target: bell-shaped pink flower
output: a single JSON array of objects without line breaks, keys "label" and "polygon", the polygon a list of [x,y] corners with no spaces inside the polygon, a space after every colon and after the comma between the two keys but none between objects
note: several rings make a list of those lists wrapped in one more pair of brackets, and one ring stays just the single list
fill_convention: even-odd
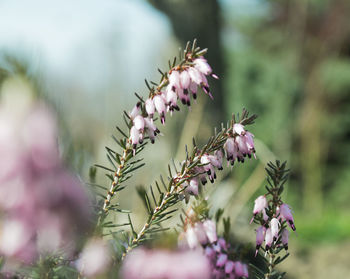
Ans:
[{"label": "bell-shaped pink flower", "polygon": [[264,241],[266,228],[262,226],[260,226],[256,231],[256,251],[255,256],[257,255],[258,251],[261,246],[263,242]]},{"label": "bell-shaped pink flower", "polygon": [[203,226],[207,236],[210,243],[216,242],[217,240],[216,225],[212,220],[208,219],[203,222]]},{"label": "bell-shaped pink flower", "polygon": [[141,132],[144,130],[145,123],[144,119],[141,115],[137,115],[134,119],[133,121],[135,128]]},{"label": "bell-shaped pink flower", "polygon": [[200,222],[196,222],[194,226],[194,230],[196,234],[198,241],[203,245],[207,243],[208,241],[208,239],[202,223]]},{"label": "bell-shaped pink flower", "polygon": [[263,195],[264,196],[259,196],[255,201],[253,212],[254,216],[255,215],[261,212],[266,208],[268,207],[267,201],[265,196]]},{"label": "bell-shaped pink flower", "polygon": [[234,262],[230,260],[228,260],[225,265],[225,273],[228,274],[232,273],[232,272],[234,268]]},{"label": "bell-shaped pink flower", "polygon": [[145,102],[145,108],[148,115],[151,119],[153,118],[155,111],[155,106],[153,100],[149,98]]},{"label": "bell-shaped pink flower", "polygon": [[202,82],[202,78],[201,74],[196,68],[190,67],[189,69],[188,67],[188,71],[187,69],[189,75],[190,75],[191,80],[198,85],[200,85]]},{"label": "bell-shaped pink flower", "polygon": [[220,254],[219,255],[217,259],[216,266],[218,267],[222,267],[226,264],[228,256],[227,255],[227,254],[222,253]]},{"label": "bell-shaped pink flower", "polygon": [[137,115],[141,114],[140,113],[141,105],[141,102],[138,102],[134,107],[130,113],[129,114],[129,115],[132,121]]},{"label": "bell-shaped pink flower", "polygon": [[192,178],[189,182],[189,183],[185,191],[191,195],[197,196],[198,194],[198,189],[199,183],[197,178]]},{"label": "bell-shaped pink flower", "polygon": [[272,233],[270,228],[269,227],[266,231],[265,236],[265,240],[266,250],[269,250],[273,242],[273,238]]},{"label": "bell-shaped pink flower", "polygon": [[195,65],[195,68],[199,71],[205,75],[207,75],[211,74],[212,70],[210,66],[207,62],[207,60],[202,57],[198,58],[193,61]]},{"label": "bell-shaped pink flower", "polygon": [[243,265],[240,261],[236,261],[235,264],[235,273],[237,277],[242,277],[244,274],[244,269]]},{"label": "bell-shaped pink flower", "polygon": [[289,232],[285,227],[285,230],[284,228],[282,232],[282,236],[281,240],[283,245],[286,250],[288,250],[289,233]]},{"label": "bell-shaped pink flower", "polygon": [[158,95],[154,97],[154,103],[155,107],[161,118],[161,123],[164,124],[165,122],[165,115],[166,109],[165,102],[163,96],[159,95]]},{"label": "bell-shaped pink flower", "polygon": [[169,76],[169,86],[173,87],[178,88],[182,87],[180,85],[180,75],[178,71],[172,71],[170,75]]},{"label": "bell-shaped pink flower", "polygon": [[289,225],[292,229],[294,232],[296,229],[294,223],[294,219],[290,208],[288,204],[282,204],[280,207],[280,213],[283,219],[286,220]]},{"label": "bell-shaped pink flower", "polygon": [[138,129],[134,126],[132,126],[130,130],[130,137],[133,147],[134,151],[136,149],[136,145],[139,143],[140,133]]},{"label": "bell-shaped pink flower", "polygon": [[188,226],[186,230],[186,237],[188,245],[191,249],[193,249],[198,246],[199,246],[199,241],[197,237],[197,235],[193,227],[192,226]]},{"label": "bell-shaped pink flower", "polygon": [[233,126],[233,128],[234,132],[238,134],[239,135],[244,135],[245,131],[244,127],[243,125],[239,123],[235,123]]},{"label": "bell-shaped pink flower", "polygon": [[183,89],[188,89],[190,86],[191,80],[190,76],[187,71],[188,70],[185,70],[181,72],[180,77],[180,84]]},{"label": "bell-shaped pink flower", "polygon": [[278,236],[280,224],[277,218],[273,218],[270,222],[270,226],[272,235],[275,240],[279,237]]}]

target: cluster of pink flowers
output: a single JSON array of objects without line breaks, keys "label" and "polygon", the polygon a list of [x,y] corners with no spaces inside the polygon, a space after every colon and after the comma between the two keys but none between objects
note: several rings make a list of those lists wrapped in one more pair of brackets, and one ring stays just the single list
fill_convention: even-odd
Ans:
[{"label": "cluster of pink flowers", "polygon": [[[227,161],[233,165],[236,159],[240,162],[244,162],[244,159],[247,155],[250,159],[252,154],[255,156],[255,151],[253,138],[253,134],[245,130],[243,124],[235,123],[232,128],[232,133],[228,133],[228,137],[222,149],[216,150],[213,154],[205,153],[200,157],[200,166],[195,166],[192,171],[192,178],[182,183],[181,188],[185,188],[185,196],[187,201],[190,195],[197,196],[199,191],[199,181],[204,185],[207,183],[207,177],[212,184],[216,178],[216,169],[221,170],[223,169],[223,163],[224,151],[226,154]],[[173,177],[175,181],[181,180],[181,174]],[[199,157],[195,157],[194,161],[199,160]],[[187,162],[183,162],[184,165]]]},{"label": "cluster of pink flowers", "polygon": [[0,105],[0,202],[1,218],[0,253],[13,262],[20,262],[31,263],[35,261],[40,253],[50,253],[59,252],[68,255],[74,252],[75,242],[88,227],[90,212],[88,198],[78,178],[74,176],[64,169],[58,155],[58,151],[55,121],[50,111],[42,105],[34,105],[30,102],[19,109],[15,109],[16,100],[12,100],[10,104]]},{"label": "cluster of pink flowers", "polygon": [[260,213],[262,218],[261,217],[262,224],[256,231],[256,255],[259,249],[265,240],[265,249],[269,250],[271,247],[280,237],[283,247],[287,250],[288,248],[289,230],[285,227],[282,228],[282,223],[286,222],[290,228],[294,231],[296,230],[294,223],[294,219],[289,205],[284,203],[277,207],[276,212],[273,216],[270,217],[265,213],[268,208],[268,203],[265,196],[259,196],[255,201],[253,212],[254,216],[252,220]]},{"label": "cluster of pink flowers", "polygon": [[205,93],[212,97],[209,89],[209,85],[206,76],[210,75],[217,79],[217,75],[213,74],[211,68],[204,57],[194,58],[191,65],[186,64],[171,70],[168,75],[168,83],[164,90],[159,90],[144,102],[144,110],[140,101],[129,114],[130,117],[133,122],[133,125],[130,131],[130,140],[135,150],[138,143],[142,143],[146,132],[152,143],[153,143],[159,131],[153,122],[153,118],[156,111],[158,113],[162,124],[165,124],[165,117],[167,112],[170,111],[171,113],[175,110],[180,110],[177,101],[179,100],[188,106],[191,106],[191,101],[190,92],[195,100],[197,97],[197,93],[198,87],[201,87]]},{"label": "cluster of pink flowers", "polygon": [[210,279],[210,265],[208,259],[201,252],[189,250],[186,251],[172,252],[165,250],[155,250],[157,249],[150,250],[142,248],[137,248],[128,254],[125,259],[121,271],[121,277],[124,279],[200,279]]},{"label": "cluster of pink flowers", "polygon": [[229,258],[229,245],[224,238],[218,238],[216,231],[216,223],[209,219],[204,220],[203,222],[198,220],[193,222],[189,219],[193,218],[194,214],[190,212],[190,217],[186,220],[185,231],[179,235],[179,246],[183,249],[190,249],[201,250],[206,256],[210,262],[211,272],[211,278],[219,279],[226,278],[248,278],[248,266],[239,261],[234,261]]},{"label": "cluster of pink flowers", "polygon": [[224,147],[226,154],[227,161],[228,161],[233,165],[236,159],[239,162],[244,162],[244,159],[247,155],[250,159],[253,154],[255,158],[255,152],[254,141],[253,139],[254,135],[249,132],[245,130],[243,125],[239,123],[235,123],[233,126],[233,137],[229,137],[226,141]]}]

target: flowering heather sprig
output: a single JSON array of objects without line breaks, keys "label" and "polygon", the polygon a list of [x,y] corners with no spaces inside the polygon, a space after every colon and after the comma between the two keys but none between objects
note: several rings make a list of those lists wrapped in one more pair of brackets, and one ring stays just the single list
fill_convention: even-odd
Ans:
[{"label": "flowering heather sprig", "polygon": [[184,231],[179,234],[179,246],[183,249],[187,249],[202,250],[210,262],[211,272],[211,278],[219,279],[230,278],[249,278],[248,266],[235,258],[230,245],[224,238],[220,237],[218,238],[216,230],[216,223],[207,217],[199,216],[191,207],[186,215],[186,219],[184,221]]},{"label": "flowering heather sprig", "polygon": [[[221,131],[210,138],[207,144],[203,148],[199,149],[193,139],[193,149],[190,155],[186,147],[186,158],[181,164],[181,171],[174,166],[175,175],[169,165],[169,181],[167,185],[161,176],[161,183],[166,191],[162,191],[157,182],[156,185],[159,195],[158,200],[155,196],[152,186],[150,188],[152,201],[145,190],[141,195],[147,208],[149,215],[147,222],[139,232],[134,231],[133,227],[130,220],[130,225],[132,229],[133,235],[125,252],[128,252],[145,240],[148,234],[165,230],[159,226],[161,222],[171,217],[170,214],[176,210],[166,211],[170,208],[185,198],[187,202],[191,195],[198,195],[199,191],[200,183],[204,186],[207,182],[206,177],[213,183],[216,177],[215,168],[222,169],[222,162],[224,145],[229,140],[234,139],[239,136],[234,130],[235,120],[234,116],[227,128],[223,127]],[[242,127],[253,123],[256,115],[249,116],[249,113],[244,109],[243,112],[237,123],[241,123]],[[153,224],[158,227],[153,228]]]},{"label": "flowering heather sprig", "polygon": [[[120,139],[113,137],[122,150],[121,154],[107,147],[107,156],[114,169],[98,165],[95,166],[101,167],[110,172],[108,176],[111,180],[111,185],[108,191],[102,186],[107,192],[100,217],[100,224],[102,223],[109,209],[117,209],[111,205],[111,200],[115,193],[121,189],[121,183],[130,178],[126,175],[144,165],[139,163],[140,161],[129,162],[132,158],[143,149],[144,141],[149,139],[151,143],[154,143],[156,137],[160,132],[155,124],[154,117],[156,112],[158,113],[161,123],[165,123],[166,114],[168,111],[181,110],[176,102],[180,99],[183,104],[190,106],[191,102],[190,94],[196,100],[198,87],[202,88],[205,93],[212,97],[206,76],[218,77],[213,73],[211,68],[203,56],[208,49],[201,49],[196,46],[196,40],[194,40],[191,48],[188,42],[185,49],[180,55],[180,62],[176,65],[176,57],[171,64],[169,60],[169,69],[166,73],[159,70],[162,76],[159,83],[151,82],[151,85],[146,79],[146,84],[149,90],[149,97],[145,100],[136,94],[140,101],[134,107],[130,112],[125,112],[124,118],[128,131],[124,132],[118,126],[117,128],[124,138]],[[97,185],[100,189],[102,187]]]},{"label": "flowering heather sprig", "polygon": [[296,230],[290,207],[282,201],[281,196],[284,189],[284,184],[287,180],[289,170],[285,170],[286,162],[282,163],[276,160],[276,164],[268,163],[268,168],[266,168],[268,175],[267,181],[269,185],[266,188],[268,193],[257,198],[254,205],[252,221],[260,226],[256,229],[256,256],[260,248],[264,253],[268,267],[268,272],[264,273],[257,268],[253,266],[256,272],[258,278],[270,278],[275,266],[288,257],[288,253],[282,257],[277,256],[282,249],[288,250],[288,241],[289,235],[288,226],[294,231]]}]

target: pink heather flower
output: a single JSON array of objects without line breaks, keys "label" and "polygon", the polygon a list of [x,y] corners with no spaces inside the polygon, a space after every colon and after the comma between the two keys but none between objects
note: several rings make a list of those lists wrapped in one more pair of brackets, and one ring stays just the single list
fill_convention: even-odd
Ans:
[{"label": "pink heather flower", "polygon": [[152,144],[155,142],[155,138],[157,134],[158,133],[160,132],[152,120],[153,119],[148,118],[144,118],[146,128],[147,128],[148,135],[150,140]]},{"label": "pink heather flower", "polygon": [[154,97],[154,101],[155,107],[161,118],[161,123],[164,124],[165,122],[165,115],[166,109],[165,102],[163,98],[163,96],[157,95]]},{"label": "pink heather flower", "polygon": [[234,262],[230,260],[228,260],[225,265],[225,273],[228,274],[232,273],[232,272],[234,268]]},{"label": "pink heather flower", "polygon": [[186,237],[189,248],[194,249],[194,248],[199,246],[199,241],[197,237],[197,235],[193,227],[192,226],[188,226],[186,229]]},{"label": "pink heather flower", "polygon": [[197,90],[198,88],[196,83],[192,81],[191,82],[189,86],[189,88],[192,93],[194,99],[198,98],[197,97]]},{"label": "pink heather flower", "polygon": [[178,88],[182,87],[180,85],[180,75],[178,71],[172,71],[170,75],[169,76],[169,86],[177,88]]},{"label": "pink heather flower", "polygon": [[255,201],[253,212],[254,215],[256,215],[264,210],[264,209],[268,207],[267,201],[265,196],[259,196]]},{"label": "pink heather flower", "polygon": [[234,139],[229,137],[226,141],[223,147],[226,153],[226,159],[231,162],[231,165],[233,165],[235,160],[236,160],[238,154],[237,153],[238,151],[237,146],[234,140]]},{"label": "pink heather flower", "polygon": [[266,213],[266,209],[263,209],[262,212],[263,216],[263,220],[266,222],[267,222],[269,218],[267,214]]},{"label": "pink heather flower", "polygon": [[288,250],[289,233],[290,232],[286,229],[283,229],[282,234],[282,238],[281,240],[283,245],[286,250]]},{"label": "pink heather flower", "polygon": [[283,219],[286,220],[289,225],[292,229],[294,232],[296,229],[294,223],[294,221],[292,213],[290,208],[288,204],[282,204],[280,207],[280,213]]},{"label": "pink heather flower", "polygon": [[217,259],[216,266],[218,267],[222,267],[226,264],[228,256],[227,258],[227,254],[222,253],[220,254],[219,255]]},{"label": "pink heather flower", "polygon": [[[219,156],[215,155],[210,155],[208,156],[211,164],[215,167],[219,169],[220,170],[222,170],[223,169],[222,164],[222,156],[220,156],[220,153],[216,153],[214,154],[219,154]],[[219,152],[221,152],[220,149]]]},{"label": "pink heather flower", "polygon": [[235,139],[235,143],[236,141],[238,149],[242,154],[245,157],[249,152],[249,150],[246,142],[246,138],[243,136],[238,136]]},{"label": "pink heather flower", "polygon": [[197,178],[192,178],[189,182],[189,184],[186,189],[185,191],[190,194],[193,195],[197,196],[198,194],[198,185],[199,183]]},{"label": "pink heather flower", "polygon": [[235,264],[235,273],[237,277],[241,277],[244,276],[244,266],[240,261],[236,261]]},{"label": "pink heather flower", "polygon": [[177,87],[176,92],[183,105],[190,105],[190,100],[188,94],[186,94],[188,95],[184,94],[184,90],[182,88],[178,88]]},{"label": "pink heather flower", "polygon": [[57,134],[55,120],[50,110],[42,104],[38,105],[33,102],[22,103],[19,109],[15,93],[7,100],[10,104],[0,104],[0,196],[1,220],[0,253],[8,259],[28,264],[34,263],[40,253],[47,253],[54,254],[59,251],[62,256],[71,256],[76,248],[74,244],[78,237],[89,229],[90,205],[88,198],[79,180],[64,169],[58,153],[57,140]]},{"label": "pink heather flower", "polygon": [[173,252],[161,250],[148,250],[141,248],[137,248],[128,254],[123,262],[123,265],[121,269],[121,277],[124,279],[181,279],[211,279],[210,265],[208,260],[202,252],[190,250],[189,251]]},{"label": "pink heather flower", "polygon": [[212,69],[211,68],[207,62],[207,60],[202,57],[198,58],[193,61],[195,65],[195,68],[199,71],[205,75],[208,75],[212,73]]},{"label": "pink heather flower", "polygon": [[280,224],[277,218],[273,218],[270,222],[270,226],[272,235],[274,239],[277,239],[279,231],[279,228]]},{"label": "pink heather flower", "polygon": [[245,130],[243,125],[239,123],[235,123],[233,126],[233,128],[234,132],[238,134],[239,135],[243,135],[245,134]]},{"label": "pink heather flower", "polygon": [[192,81],[198,85],[200,85],[202,82],[202,77],[201,73],[195,68],[191,67],[187,69],[189,75]]},{"label": "pink heather flower", "polygon": [[194,226],[194,230],[196,234],[198,241],[203,245],[207,243],[208,242],[208,238],[207,237],[202,223],[200,222],[196,222]]},{"label": "pink heather flower", "polygon": [[265,240],[266,250],[269,250],[273,242],[273,236],[270,228],[269,227],[266,231],[265,236]]},{"label": "pink heather flower", "polygon": [[247,264],[243,264],[243,277],[248,278],[249,276],[248,268]]},{"label": "pink heather flower", "polygon": [[140,113],[141,105],[141,102],[138,102],[134,107],[130,113],[129,114],[129,115],[132,121],[137,115],[141,114]]},{"label": "pink heather flower", "polygon": [[168,86],[166,90],[166,103],[169,107],[169,110],[172,112],[175,108],[175,110],[179,110],[179,108],[177,104],[177,101],[178,97],[175,91],[169,86]]},{"label": "pink heather flower", "polygon": [[201,164],[206,164],[203,167],[204,169],[207,173],[211,182],[213,183],[216,176],[213,166],[211,163],[211,161],[209,155],[205,154],[201,157]]},{"label": "pink heather flower", "polygon": [[216,225],[212,220],[208,219],[203,222],[203,226],[207,236],[210,243],[216,242],[217,240]]},{"label": "pink heather flower", "polygon": [[148,115],[151,119],[153,118],[155,111],[155,106],[153,100],[149,98],[145,102],[145,108]]},{"label": "pink heather flower", "polygon": [[[183,70],[180,75],[180,84],[183,89],[188,89],[190,86],[191,80],[190,76],[187,71],[188,70]],[[196,87],[197,89],[197,86]]]},{"label": "pink heather flower", "polygon": [[140,133],[138,129],[134,126],[132,126],[130,130],[130,137],[133,147],[133,149],[135,149],[137,144],[139,143],[140,135]]},{"label": "pink heather flower", "polygon": [[143,132],[143,131],[145,124],[144,118],[140,115],[137,115],[134,119],[133,121],[135,128],[141,132]]},{"label": "pink heather flower", "polygon": [[205,249],[205,254],[208,258],[208,259],[212,260],[214,259],[216,255],[216,252],[213,248],[209,246],[208,245]]},{"label": "pink heather flower", "polygon": [[217,239],[219,240],[217,241],[219,245],[222,250],[227,250],[228,248],[227,244],[224,238],[220,237],[222,238]]},{"label": "pink heather flower", "polygon": [[262,226],[260,226],[256,231],[256,251],[255,256],[257,255],[258,251],[262,244],[264,240],[265,236],[265,232],[266,228]]}]

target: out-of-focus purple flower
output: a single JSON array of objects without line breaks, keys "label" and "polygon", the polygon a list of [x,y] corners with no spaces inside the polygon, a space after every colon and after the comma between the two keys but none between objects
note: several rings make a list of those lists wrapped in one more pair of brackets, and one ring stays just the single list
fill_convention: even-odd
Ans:
[{"label": "out-of-focus purple flower", "polygon": [[207,243],[208,241],[208,240],[203,224],[200,222],[196,222],[194,226],[194,230],[196,234],[198,241],[203,245]]},{"label": "out-of-focus purple flower", "polygon": [[125,259],[121,271],[122,279],[165,279],[163,278],[172,279],[207,279],[211,278],[211,274],[209,261],[202,252],[195,250],[190,250],[178,252],[174,252],[158,250],[148,250],[141,248],[139,248],[132,251]]},{"label": "out-of-focus purple flower", "polygon": [[232,273],[232,272],[234,268],[234,262],[230,260],[228,260],[225,265],[225,273],[229,274]]},{"label": "out-of-focus purple flower", "polygon": [[57,136],[55,120],[50,110],[42,104],[36,104],[29,102],[18,110],[15,99],[9,108],[5,104],[0,104],[0,208],[2,212],[0,243],[0,253],[8,258],[26,263],[33,263],[40,254],[60,252],[70,256],[75,250],[75,242],[89,226],[90,210],[90,204],[86,194],[78,178],[69,173],[63,166],[58,155]]},{"label": "out-of-focus purple flower", "polygon": [[216,224],[212,220],[208,219],[204,221],[203,224],[204,229],[210,243],[217,241]]},{"label": "out-of-focus purple flower", "polygon": [[222,253],[221,255],[220,253],[217,259],[216,266],[218,267],[222,267],[226,264],[228,256],[227,258],[227,254]]},{"label": "out-of-focus purple flower", "polygon": [[294,223],[294,219],[290,208],[289,205],[284,203],[280,207],[280,213],[283,219],[286,220],[289,225],[292,229],[294,232],[296,229]]},{"label": "out-of-focus purple flower", "polygon": [[91,239],[85,246],[79,258],[76,263],[76,265],[81,274],[82,274],[88,278],[94,278],[98,275],[105,273],[107,269],[111,262],[111,255],[107,245],[102,239]]}]

